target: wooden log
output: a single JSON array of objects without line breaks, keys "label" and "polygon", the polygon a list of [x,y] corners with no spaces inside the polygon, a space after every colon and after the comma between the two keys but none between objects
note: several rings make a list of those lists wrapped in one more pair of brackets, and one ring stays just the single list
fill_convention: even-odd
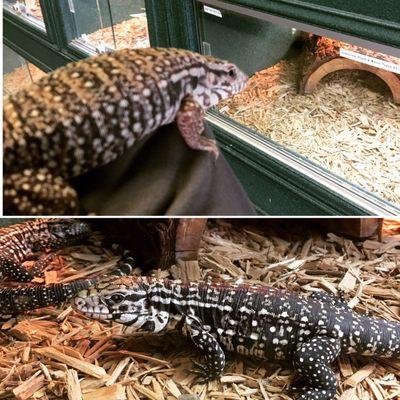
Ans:
[{"label": "wooden log", "polygon": [[108,220],[99,218],[92,221],[93,228],[103,231],[110,243],[116,243],[129,250],[134,257],[140,262],[141,266],[151,269],[155,268],[164,269],[169,268],[175,261],[175,247],[176,233],[179,221],[178,219],[167,218],[135,219],[114,219],[111,225]]},{"label": "wooden log", "polygon": [[[207,220],[206,218],[159,219],[154,218],[141,220],[117,219],[110,225],[108,220],[97,219],[92,223],[94,228],[104,231],[109,241],[120,244],[122,247],[130,250],[133,256],[139,260],[141,265],[151,268],[157,267],[162,270],[168,268],[179,260],[190,261],[196,261],[198,257],[198,253],[201,239]],[[192,264],[189,268],[193,268]]]},{"label": "wooden log", "polygon": [[[306,94],[311,93],[322,79],[329,74],[336,71],[345,70],[363,70],[371,73],[383,80],[391,91],[394,103],[400,104],[400,78],[398,74],[360,62],[348,59],[340,56],[340,48],[345,47],[356,52],[365,51],[364,49],[338,41],[313,35],[306,41],[306,47],[304,55],[300,82],[299,83],[299,94]],[[382,58],[381,54],[368,51],[377,58]]]},{"label": "wooden log", "polygon": [[332,219],[316,218],[311,220],[320,225],[324,227],[328,230],[337,234],[343,234],[350,237],[359,239],[366,238],[376,235],[380,236],[381,235],[383,220],[382,218],[336,218]]},{"label": "wooden log", "polygon": [[176,235],[175,250],[176,256],[176,260],[180,260],[179,259],[187,261],[197,260],[201,239],[206,225],[207,219],[203,218],[182,218],[179,222]]}]

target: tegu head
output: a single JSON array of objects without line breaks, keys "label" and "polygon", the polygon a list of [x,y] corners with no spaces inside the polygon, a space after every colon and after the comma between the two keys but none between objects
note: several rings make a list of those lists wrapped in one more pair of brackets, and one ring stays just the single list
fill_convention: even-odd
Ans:
[{"label": "tegu head", "polygon": [[[207,109],[243,90],[246,85],[249,77],[234,64],[227,61],[220,60],[211,56],[200,56],[200,61],[203,67],[204,75],[199,77],[198,83],[191,94],[200,105],[205,109]],[[193,70],[195,74],[195,67]]]},{"label": "tegu head", "polygon": [[45,221],[46,229],[41,232],[39,236],[39,240],[34,244],[34,247],[39,250],[47,247],[58,248],[75,244],[87,237],[88,237],[91,231],[88,224],[74,219],[49,219]]},{"label": "tegu head", "polygon": [[166,325],[168,321],[168,313],[156,310],[151,306],[150,297],[150,286],[148,282],[145,278],[130,276],[125,276],[121,277],[110,277],[106,278],[90,289],[79,292],[71,301],[73,308],[91,318],[116,322],[130,326],[137,330],[156,332],[161,331]]}]

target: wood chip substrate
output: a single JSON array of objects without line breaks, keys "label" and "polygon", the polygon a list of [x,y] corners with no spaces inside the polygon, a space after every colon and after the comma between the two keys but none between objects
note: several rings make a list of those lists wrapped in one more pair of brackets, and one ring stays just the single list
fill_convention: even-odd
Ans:
[{"label": "wood chip substrate", "polygon": [[374,194],[396,204],[400,204],[400,106],[393,103],[389,89],[380,79],[364,71],[339,71],[324,78],[312,93],[305,95],[297,94],[298,62],[284,60],[269,68],[258,72],[252,77],[246,90],[219,105],[219,111],[246,126],[266,136],[276,142]]},{"label": "wood chip substrate", "polygon": [[[0,331],[0,399],[14,398],[18,399],[123,400],[224,399],[290,400],[295,397],[287,390],[296,376],[291,366],[258,361],[250,358],[229,354],[226,371],[220,380],[204,384],[194,384],[195,377],[190,371],[193,359],[200,361],[201,356],[187,339],[172,333],[161,335],[135,334],[127,327],[91,320],[75,312],[67,305],[57,308],[51,307],[26,313],[5,322]],[[339,288],[343,289],[350,304],[356,311],[400,322],[400,250],[399,221],[392,220],[387,227],[392,236],[358,242],[306,226],[304,221],[265,221],[250,225],[245,221],[209,221],[200,249],[199,270],[202,278],[251,281],[304,293],[322,289],[335,295]],[[340,400],[384,400],[400,398],[400,361],[353,355],[344,355],[333,365],[339,381],[338,393]],[[48,281],[68,281],[85,276],[103,275],[114,267],[118,259],[112,252],[101,247],[95,234],[93,245],[77,246],[62,250],[46,276]],[[158,277],[180,277],[181,271],[177,265],[168,269],[151,271]]]},{"label": "wood chip substrate", "polygon": [[114,31],[116,48],[114,45],[114,39],[111,27],[104,28],[87,35],[87,38],[91,44],[96,45],[104,44],[113,49],[117,49],[128,48],[132,49],[150,47],[147,26],[147,19],[145,14],[141,15],[132,15],[130,19],[114,25]]},{"label": "wood chip substrate", "polygon": [[29,62],[27,65],[16,68],[11,72],[3,75],[3,95],[7,95],[15,93],[21,89],[27,86],[36,81],[46,74],[46,73],[34,65]]}]

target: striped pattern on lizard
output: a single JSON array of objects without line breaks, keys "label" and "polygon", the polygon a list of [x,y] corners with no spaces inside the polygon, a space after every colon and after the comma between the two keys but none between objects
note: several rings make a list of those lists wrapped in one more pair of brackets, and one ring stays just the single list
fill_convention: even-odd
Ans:
[{"label": "striped pattern on lizard", "polygon": [[202,136],[204,128],[203,114],[205,110],[243,89],[248,77],[233,64],[186,50],[157,48],[133,50],[125,49],[94,56],[58,69],[50,73],[28,87],[4,100],[4,203],[7,214],[28,215],[46,214],[51,215],[76,214],[79,209],[77,194],[67,181],[97,167],[103,166],[121,155],[139,139],[165,125],[175,121],[184,140],[189,148],[208,151],[217,156],[218,152],[215,142]]},{"label": "striped pattern on lizard", "polygon": [[[78,243],[89,235],[90,229],[86,223],[75,220],[74,219],[40,219],[32,220],[0,229],[0,276],[20,282],[30,282],[36,277],[43,277],[43,270],[54,259],[54,252],[36,262],[33,268],[27,269],[21,264],[34,252],[47,249],[56,249]],[[0,288],[0,314],[4,315],[47,306],[59,304],[68,299],[78,292],[93,285],[97,280],[86,279],[88,280],[79,280],[66,284],[57,283],[48,285],[22,286],[18,288]]]},{"label": "striped pattern on lizard", "polygon": [[181,328],[205,355],[205,364],[199,366],[198,372],[205,380],[219,377],[225,366],[225,353],[223,349],[271,361],[290,360],[307,382],[300,400],[331,400],[335,398],[337,381],[330,364],[342,353],[354,353],[400,358],[400,323],[373,318],[353,312],[346,303],[327,294],[318,292],[306,298],[294,293],[269,287],[255,285],[194,282],[184,284],[180,282],[128,276],[120,278],[105,279],[88,290],[78,293],[71,301],[75,309],[92,318],[126,324],[143,331],[156,332]]}]

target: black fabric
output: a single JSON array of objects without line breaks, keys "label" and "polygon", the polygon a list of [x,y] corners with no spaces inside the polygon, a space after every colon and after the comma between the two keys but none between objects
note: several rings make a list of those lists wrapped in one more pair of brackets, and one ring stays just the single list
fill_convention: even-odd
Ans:
[{"label": "black fabric", "polygon": [[[99,168],[79,177],[72,182],[80,197],[81,212],[103,215],[257,215],[246,194],[221,153],[216,161],[211,153],[188,149],[175,124],[170,124],[139,141],[121,157],[104,167]],[[206,128],[205,136],[213,138],[211,130]]]}]

